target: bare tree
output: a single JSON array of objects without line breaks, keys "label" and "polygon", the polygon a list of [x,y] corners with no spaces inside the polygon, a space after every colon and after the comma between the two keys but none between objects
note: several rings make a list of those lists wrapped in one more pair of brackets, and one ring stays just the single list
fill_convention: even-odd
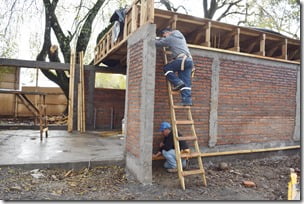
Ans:
[{"label": "bare tree", "polygon": [[241,4],[242,0],[213,0],[209,1],[207,0],[203,0],[204,17],[206,18],[213,19],[216,13],[222,12],[221,13],[217,19],[215,20],[220,21],[224,18],[230,15],[239,14],[244,15],[244,12],[242,7],[245,7]]},{"label": "bare tree", "polygon": [[161,0],[158,2],[154,2],[156,3],[160,3],[160,4],[165,6],[168,11],[176,12],[180,9],[183,9],[187,15],[188,13],[188,12],[186,8],[182,5],[179,5],[175,7],[171,1],[169,0]]},{"label": "bare tree", "polygon": [[[69,32],[66,36],[63,31],[55,13],[56,5],[57,7],[58,0],[53,0],[51,3],[50,0],[43,0],[44,5],[45,9],[45,21],[44,42],[41,50],[36,59],[39,61],[45,61],[48,55],[49,60],[53,62],[60,62],[58,54],[59,47],[63,55],[64,62],[69,62],[71,48],[70,43],[73,38],[77,38],[76,41],[76,51],[77,53],[81,51],[85,52],[87,48],[88,44],[92,31],[92,24],[99,10],[104,2],[104,0],[97,0],[93,7],[89,9],[83,20],[84,22],[81,28],[80,32],[78,36],[75,35],[76,31],[73,34]],[[63,91],[66,97],[68,98],[69,90],[69,78],[66,73],[66,72],[58,70],[54,72],[50,70],[41,70],[44,75],[49,79],[58,85]],[[52,45],[51,36],[51,30],[53,30],[57,39],[59,46]]]}]

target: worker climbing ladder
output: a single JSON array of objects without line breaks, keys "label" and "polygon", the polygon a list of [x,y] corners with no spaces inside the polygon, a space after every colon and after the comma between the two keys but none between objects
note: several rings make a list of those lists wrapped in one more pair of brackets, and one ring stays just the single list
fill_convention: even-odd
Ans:
[{"label": "worker climbing ladder", "polygon": [[[169,98],[169,103],[171,115],[171,120],[174,142],[176,157],[178,174],[182,188],[185,190],[185,178],[183,177],[190,175],[201,174],[203,185],[207,186],[206,182],[205,173],[201,156],[201,154],[196,133],[191,111],[191,106],[187,106],[177,105],[174,104],[174,99],[173,95],[178,95],[180,91],[172,91],[171,84],[167,79],[167,83]],[[191,158],[197,158],[199,169],[183,170],[182,163],[182,159],[188,159]],[[186,152],[180,151],[179,141],[193,141],[194,145],[195,152]],[[178,135],[178,126],[190,126],[190,128],[185,128],[185,130],[190,130],[187,132],[191,132],[191,135],[184,136],[180,137]],[[182,119],[184,120],[177,119],[176,114],[176,110],[182,110],[186,111],[186,114],[177,114],[180,115],[187,115],[187,119]],[[163,52],[164,56],[164,61],[166,65],[168,62],[167,54],[171,53],[164,48]]]}]

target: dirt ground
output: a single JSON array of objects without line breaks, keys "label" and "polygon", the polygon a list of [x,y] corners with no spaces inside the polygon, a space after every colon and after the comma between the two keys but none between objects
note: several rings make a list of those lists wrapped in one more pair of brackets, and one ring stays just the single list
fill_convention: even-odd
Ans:
[{"label": "dirt ground", "polygon": [[[100,166],[89,169],[85,168],[80,170],[50,169],[28,170],[17,168],[1,168],[0,173],[0,199],[5,200],[115,200],[287,200],[287,185],[289,181],[290,168],[293,168],[300,172],[301,161],[300,152],[291,156],[274,156],[262,159],[246,160],[235,160],[231,162],[227,162],[229,168],[224,170],[219,168],[219,162],[213,162],[209,161],[204,164],[208,186],[204,187],[200,176],[194,175],[186,177],[186,190],[182,190],[176,173],[168,173],[160,166],[153,166],[153,184],[149,185],[143,185],[139,183],[133,178],[126,175],[124,168],[117,166]],[[243,181],[253,181],[256,187],[245,187]],[[195,166],[191,160],[190,167]]]}]

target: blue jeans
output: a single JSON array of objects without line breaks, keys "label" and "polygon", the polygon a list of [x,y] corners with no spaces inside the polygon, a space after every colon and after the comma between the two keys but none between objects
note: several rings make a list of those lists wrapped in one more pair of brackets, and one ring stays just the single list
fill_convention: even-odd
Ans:
[{"label": "blue jeans", "polygon": [[[164,150],[162,150],[162,152],[163,156],[167,159],[166,160],[164,164],[164,168],[168,169],[177,168],[176,158],[175,154],[175,150],[173,149],[172,149],[168,151]],[[186,160],[184,159],[182,159],[182,165],[184,169],[186,166]]]},{"label": "blue jeans", "polygon": [[[192,103],[191,92],[191,75],[193,66],[193,62],[192,59],[188,57],[185,61],[184,64],[184,69],[182,72],[181,68],[182,58],[177,59],[167,64],[163,67],[163,70],[167,79],[175,86],[180,85],[178,84],[184,83],[185,85],[186,86],[181,89],[181,93],[182,103]],[[174,73],[177,72],[178,76]]]}]

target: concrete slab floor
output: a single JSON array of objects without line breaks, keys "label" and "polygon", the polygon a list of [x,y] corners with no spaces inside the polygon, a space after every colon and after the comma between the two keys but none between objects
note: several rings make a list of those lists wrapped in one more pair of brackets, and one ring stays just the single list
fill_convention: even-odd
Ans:
[{"label": "concrete slab floor", "polygon": [[0,166],[28,165],[32,167],[41,167],[43,165],[47,167],[52,165],[77,164],[90,165],[90,163],[101,163],[105,162],[112,163],[123,163],[124,157],[124,136],[119,134],[103,137],[99,132],[92,132],[80,133],[76,131],[69,133],[65,130],[49,130],[49,136],[47,139],[44,135],[42,141],[40,141],[40,134],[39,130],[0,130]]}]

